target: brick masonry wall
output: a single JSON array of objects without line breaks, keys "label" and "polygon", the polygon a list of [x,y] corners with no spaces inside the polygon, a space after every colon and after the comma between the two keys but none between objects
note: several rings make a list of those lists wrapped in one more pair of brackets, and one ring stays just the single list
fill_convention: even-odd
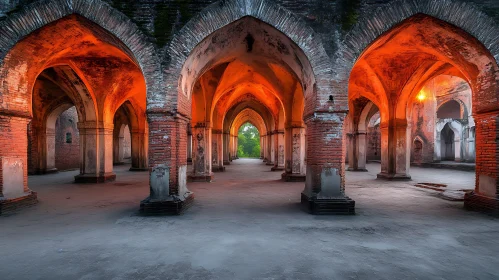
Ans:
[{"label": "brick masonry wall", "polygon": [[[28,144],[26,134],[27,136],[27,131],[29,119],[24,117],[0,115],[0,136],[0,159],[7,158],[14,158],[22,162],[24,175],[24,188],[26,192],[28,190],[27,183],[27,174],[28,170],[27,161],[27,152],[26,148]],[[0,183],[3,183],[3,163],[0,161]],[[2,189],[0,185],[0,194],[1,196]]]},{"label": "brick masonry wall", "polygon": [[[76,108],[72,107],[61,114],[56,121],[56,132],[55,165],[58,170],[78,169],[80,165],[80,156],[79,133],[77,126],[78,118]],[[67,133],[71,133],[71,143],[67,143]]]}]

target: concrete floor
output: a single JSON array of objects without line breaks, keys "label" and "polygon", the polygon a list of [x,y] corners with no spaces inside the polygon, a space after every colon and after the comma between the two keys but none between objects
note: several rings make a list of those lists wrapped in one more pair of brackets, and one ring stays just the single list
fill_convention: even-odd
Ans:
[{"label": "concrete floor", "polygon": [[126,166],[117,167],[117,182],[97,185],[78,185],[70,183],[76,172],[63,172],[51,175],[30,177],[30,187],[39,193],[40,204],[14,215],[0,218],[0,279],[470,279],[499,279],[499,220],[477,213],[462,210],[462,202],[451,202],[436,197],[434,191],[416,188],[411,185],[419,181],[446,182],[458,188],[473,188],[474,172],[411,168],[414,182],[389,182],[374,180],[380,164],[368,164],[369,172],[347,174],[347,194],[357,202],[357,216],[312,216],[299,211],[299,200],[304,184],[279,182],[280,172],[272,172],[258,160],[239,159],[227,167],[227,173],[217,173],[213,183],[190,183],[189,188],[197,194],[195,204],[183,216],[165,217],[142,217],[137,215],[139,201],[148,195],[148,173],[134,173],[126,171]]}]

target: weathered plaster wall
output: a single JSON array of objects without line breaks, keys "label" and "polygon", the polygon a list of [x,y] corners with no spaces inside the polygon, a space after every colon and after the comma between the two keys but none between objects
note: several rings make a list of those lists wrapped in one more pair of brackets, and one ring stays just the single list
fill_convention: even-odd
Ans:
[{"label": "weathered plaster wall", "polygon": [[[71,107],[60,115],[56,121],[56,133],[55,138],[56,142],[55,149],[55,165],[58,170],[62,170],[75,169],[79,168],[80,160],[79,132],[77,126],[78,118],[75,106]],[[70,144],[67,138],[67,133],[71,133],[71,139]]]},{"label": "weathered plaster wall", "polygon": [[[469,85],[462,79],[458,77],[446,75],[441,75],[427,82],[422,91],[426,98],[421,101],[415,101],[412,106],[411,144],[411,162],[416,163],[428,163],[440,160],[436,154],[435,145],[440,145],[437,139],[441,138],[440,132],[441,128],[448,122],[456,121],[462,126],[463,130],[461,134],[455,136],[462,140],[462,160],[474,162],[474,154],[468,154],[469,149],[468,145],[474,145],[474,140],[472,135],[470,135],[470,131],[474,125],[473,117],[471,116],[472,108],[472,104],[471,100],[472,94]],[[449,101],[459,102],[459,106],[456,111],[451,112],[447,110],[443,116],[455,115],[459,117],[442,119],[438,117],[437,113],[441,105],[448,104]],[[422,141],[422,150],[420,156],[416,155],[416,148],[414,144],[416,140]],[[475,150],[472,147],[471,151]]]}]

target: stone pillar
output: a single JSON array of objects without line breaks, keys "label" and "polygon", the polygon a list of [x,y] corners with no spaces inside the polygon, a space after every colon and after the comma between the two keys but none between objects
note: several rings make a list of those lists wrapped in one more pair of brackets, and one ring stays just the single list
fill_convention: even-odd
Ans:
[{"label": "stone pillar", "polygon": [[461,154],[462,141],[460,136],[459,138],[459,135],[455,135],[454,140],[455,156],[455,160],[456,162],[460,162],[463,161]]},{"label": "stone pillar", "polygon": [[381,173],[377,174],[377,178],[391,180],[410,180],[411,178],[409,174],[410,160],[410,141],[409,137],[411,132],[410,126],[406,120],[392,120],[388,123],[383,123],[380,125],[381,135]]},{"label": "stone pillar", "polygon": [[262,143],[261,149],[263,156],[263,161],[264,163],[268,161],[267,148],[267,135],[263,135],[262,137],[261,135]]},{"label": "stone pillar", "polygon": [[212,130],[212,171],[215,172],[221,172],[225,171],[225,167],[223,165],[223,135],[222,130]]},{"label": "stone pillar", "polygon": [[55,129],[50,128],[47,128],[46,135],[46,169],[44,173],[50,173],[57,172],[57,169],[55,165],[55,159],[56,133]]},{"label": "stone pillar", "polygon": [[238,154],[238,135],[234,136],[234,159],[239,159]]},{"label": "stone pillar", "polygon": [[285,134],[286,142],[286,156],[285,171],[282,175],[282,178],[286,181],[305,181],[306,177],[306,168],[304,160],[305,158],[305,129],[302,127],[288,127]]},{"label": "stone pillar", "polygon": [[140,203],[140,212],[147,215],[179,214],[191,205],[194,198],[193,193],[188,190],[186,181],[187,175],[187,126],[189,120],[181,116],[173,116],[167,112],[147,112],[149,127],[148,139],[149,137],[148,153],[150,173],[150,195]]},{"label": "stone pillar", "polygon": [[37,175],[57,172],[57,168],[55,166],[55,129],[48,129],[45,125],[33,122],[31,128],[32,135],[33,139],[31,148],[32,162],[33,167],[32,169],[32,173]]},{"label": "stone pillar", "polygon": [[79,122],[78,126],[80,137],[80,153],[82,160],[80,164],[80,174],[75,177],[75,183],[101,183],[115,180],[116,176],[113,172],[113,135],[114,125],[94,122]]},{"label": "stone pillar", "polygon": [[37,203],[37,194],[28,188],[27,146],[28,147],[27,129],[30,119],[29,115],[24,115],[15,113],[8,115],[1,113],[0,116],[0,205],[0,215],[10,213],[20,209]]},{"label": "stone pillar", "polygon": [[45,174],[47,170],[47,143],[46,130],[46,126],[33,122],[31,127],[32,131],[32,138],[33,136],[32,147],[33,152],[32,154],[33,174]]},{"label": "stone pillar", "polygon": [[268,132],[266,136],[266,144],[265,142],[266,150],[266,165],[273,165],[272,147],[272,132]]},{"label": "stone pillar", "polygon": [[149,171],[148,164],[148,145],[147,132],[135,129],[131,131],[131,153],[132,163],[130,171]]},{"label": "stone pillar", "polygon": [[223,135],[223,165],[230,165],[230,135],[228,132],[224,132]]},{"label": "stone pillar", "polygon": [[349,145],[348,149],[349,157],[349,166],[348,171],[367,171],[366,167],[367,147],[367,135],[366,131],[357,131],[348,135],[349,139]]},{"label": "stone pillar", "polygon": [[263,141],[263,137],[265,136],[260,135],[260,159],[263,159],[264,158],[263,154],[264,156],[263,150],[264,152]]},{"label": "stone pillar", "polygon": [[441,132],[436,132],[435,135],[434,140],[435,138],[434,149],[434,154],[433,158],[434,162],[440,162],[441,160]]},{"label": "stone pillar", "polygon": [[465,195],[464,205],[466,209],[489,212],[499,216],[499,174],[498,170],[499,156],[499,112],[493,112],[475,115],[473,116],[475,121],[476,159],[476,183],[474,191]]},{"label": "stone pillar", "polygon": [[213,179],[212,166],[212,155],[211,151],[212,145],[212,139],[211,128],[208,123],[199,123],[194,127],[192,128],[192,132],[194,140],[193,147],[193,164],[192,173],[188,177],[189,181],[196,182],[209,182]]},{"label": "stone pillar", "polygon": [[343,131],[342,127],[346,113],[339,112],[337,113],[317,113],[313,116],[306,119],[307,133],[307,158],[306,179],[305,188],[301,195],[301,201],[303,210],[313,214],[355,214],[355,202],[345,195],[345,176],[344,178],[345,168],[343,150],[343,139],[342,135]]},{"label": "stone pillar", "polygon": [[275,165],[276,159],[276,139],[275,132],[269,132],[268,136],[269,144],[268,142],[269,152],[269,159],[266,164],[266,165],[273,166]]},{"label": "stone pillar", "polygon": [[113,157],[114,157],[113,161],[113,165],[123,165],[124,163],[124,136],[118,136],[120,135],[113,137]]},{"label": "stone pillar", "polygon": [[270,170],[275,171],[284,171],[285,169],[285,134],[283,130],[278,130],[274,132],[275,142],[276,152],[276,156],[273,168]]}]

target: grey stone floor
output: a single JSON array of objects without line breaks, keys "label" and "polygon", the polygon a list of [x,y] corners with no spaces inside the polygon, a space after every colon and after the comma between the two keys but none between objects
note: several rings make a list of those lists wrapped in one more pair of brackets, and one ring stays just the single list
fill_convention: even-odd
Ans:
[{"label": "grey stone floor", "polygon": [[347,194],[357,202],[357,216],[311,216],[299,210],[299,196],[304,184],[279,182],[280,173],[271,171],[258,160],[239,159],[227,168],[227,173],[217,173],[213,183],[190,183],[189,188],[196,193],[195,205],[182,216],[168,217],[142,217],[137,215],[139,201],[148,195],[147,173],[134,173],[126,171],[126,166],[117,167],[117,182],[97,185],[79,185],[71,183],[74,172],[62,172],[58,174],[30,177],[30,187],[39,192],[40,204],[15,215],[0,218],[0,279],[470,279],[499,279],[499,220],[479,213],[468,212],[462,209],[462,202],[451,202],[436,197],[434,191],[416,188],[411,185],[419,181],[446,182],[457,188],[473,188],[474,172],[411,168],[414,182],[389,182],[374,180],[380,164],[368,164],[369,172],[357,173],[347,172]]}]

